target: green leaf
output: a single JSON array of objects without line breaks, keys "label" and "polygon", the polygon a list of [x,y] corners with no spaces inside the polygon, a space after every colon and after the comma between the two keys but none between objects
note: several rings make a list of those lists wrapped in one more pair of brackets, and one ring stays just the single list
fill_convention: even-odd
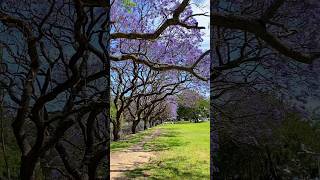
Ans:
[{"label": "green leaf", "polygon": [[123,3],[128,12],[131,13],[132,11],[132,9],[130,9],[136,6],[136,3],[131,0],[122,0]]}]

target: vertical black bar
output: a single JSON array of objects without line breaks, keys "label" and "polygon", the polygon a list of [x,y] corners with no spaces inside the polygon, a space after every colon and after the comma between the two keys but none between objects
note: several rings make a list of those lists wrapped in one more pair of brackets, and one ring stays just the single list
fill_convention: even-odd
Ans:
[{"label": "vertical black bar", "polygon": [[106,0],[107,2],[107,9],[108,7],[107,14],[107,23],[108,21],[107,28],[107,45],[106,50],[107,48],[106,55],[107,53],[107,58],[105,66],[107,73],[106,94],[107,92],[106,101],[106,106],[107,104],[106,111],[107,123],[106,127],[108,132],[108,136],[107,151],[107,157],[106,155],[107,161],[107,168],[108,170],[107,175],[107,179],[109,180],[110,178],[110,13],[111,7],[110,0]]},{"label": "vertical black bar", "polygon": [[214,24],[212,16],[214,11],[215,5],[215,0],[210,0],[210,51],[210,101],[210,178],[211,180],[216,179],[217,173],[218,173],[217,164],[215,163],[217,154],[218,144],[218,135],[216,130],[215,129],[215,125],[216,121],[214,113],[215,109],[212,107],[214,107],[213,90],[214,83],[213,82],[214,78],[212,78],[213,74],[213,70],[214,58]]},{"label": "vertical black bar", "polygon": [[[214,145],[212,141],[212,140],[214,137],[213,136],[214,121],[213,114],[213,110],[212,106],[213,104],[211,96],[211,91],[212,81],[210,77],[210,180],[211,179],[213,179],[213,168],[214,170],[213,155],[212,150],[214,149]],[[212,40],[213,36],[213,23],[211,15],[213,11],[213,0],[210,0],[210,51],[210,76],[211,76],[212,65],[213,61],[213,50],[212,52],[213,42]]]}]

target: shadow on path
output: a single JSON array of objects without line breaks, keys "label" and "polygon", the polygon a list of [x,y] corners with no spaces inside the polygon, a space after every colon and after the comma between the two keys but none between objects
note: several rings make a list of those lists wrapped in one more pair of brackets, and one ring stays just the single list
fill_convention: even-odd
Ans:
[{"label": "shadow on path", "polygon": [[150,150],[148,151],[144,149],[144,144],[150,141],[156,137],[160,135],[160,129],[156,129],[150,136],[145,137],[142,141],[135,145],[125,150],[118,151],[116,152],[112,152],[110,158],[110,179],[115,180],[122,180],[129,179],[124,176],[124,172],[126,172],[134,169],[140,166],[141,165],[149,162],[151,158],[155,157],[155,152]]}]

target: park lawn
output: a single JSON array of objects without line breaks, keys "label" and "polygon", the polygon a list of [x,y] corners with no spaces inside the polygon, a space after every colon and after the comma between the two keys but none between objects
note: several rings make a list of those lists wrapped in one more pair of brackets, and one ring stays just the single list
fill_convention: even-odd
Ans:
[{"label": "park lawn", "polygon": [[172,124],[161,125],[156,128],[161,128],[162,135],[150,142],[146,143],[144,147],[146,150],[157,151],[157,157],[151,161],[151,163],[144,165],[140,168],[130,171],[126,175],[130,178],[143,179],[147,176],[150,179],[210,179],[210,126],[209,122],[204,122],[202,123]]},{"label": "park lawn", "polygon": [[112,141],[110,145],[110,149],[112,152],[122,150],[127,148],[142,141],[142,139],[146,136],[150,134],[154,131],[154,128],[150,128],[145,131],[141,131],[136,133],[137,134],[132,134],[124,136],[121,140],[114,142],[116,141]]}]

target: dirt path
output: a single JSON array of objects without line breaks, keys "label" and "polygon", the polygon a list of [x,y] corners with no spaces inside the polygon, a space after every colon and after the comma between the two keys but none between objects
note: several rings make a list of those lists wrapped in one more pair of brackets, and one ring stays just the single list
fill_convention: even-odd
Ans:
[{"label": "dirt path", "polygon": [[160,130],[156,129],[152,134],[144,138],[142,141],[135,145],[127,149],[115,152],[112,152],[110,158],[110,179],[113,180],[122,180],[129,179],[123,176],[123,174],[127,171],[132,170],[143,164],[148,162],[151,158],[155,157],[155,152],[149,151],[145,151],[143,147],[145,143],[160,135]]}]

